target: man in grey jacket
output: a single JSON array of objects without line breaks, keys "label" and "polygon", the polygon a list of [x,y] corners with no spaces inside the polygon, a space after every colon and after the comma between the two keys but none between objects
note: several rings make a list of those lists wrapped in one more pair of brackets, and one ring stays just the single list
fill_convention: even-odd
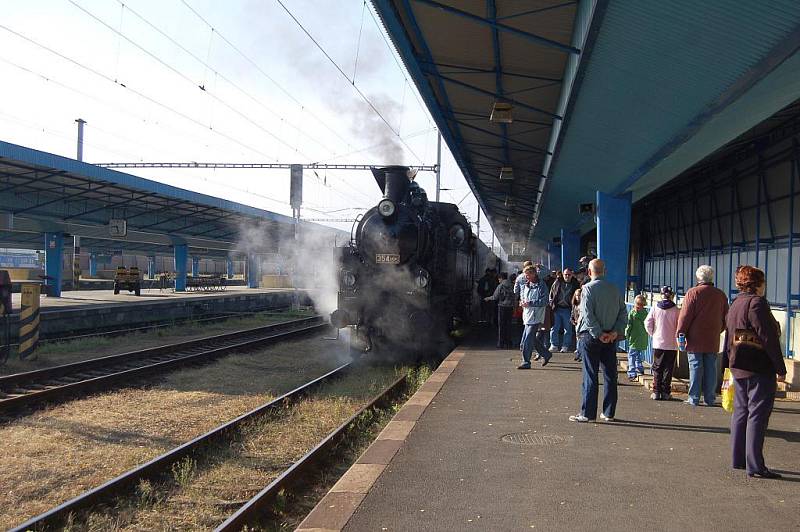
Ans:
[{"label": "man in grey jacket", "polygon": [[599,366],[602,364],[604,379],[603,411],[600,416],[604,421],[613,421],[617,402],[617,370],[616,347],[618,339],[623,338],[627,320],[627,310],[622,296],[615,285],[605,280],[605,263],[599,259],[595,259],[590,262],[588,272],[592,281],[583,286],[580,305],[580,320],[577,327],[577,334],[582,339],[579,343],[583,362],[583,374],[582,405],[580,414],[569,417],[570,421],[582,422],[593,421],[596,415],[599,384],[598,376]]}]

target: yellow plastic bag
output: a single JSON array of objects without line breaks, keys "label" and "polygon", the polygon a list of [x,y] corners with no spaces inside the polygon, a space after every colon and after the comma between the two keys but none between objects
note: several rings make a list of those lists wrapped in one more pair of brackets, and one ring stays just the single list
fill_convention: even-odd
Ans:
[{"label": "yellow plastic bag", "polygon": [[722,397],[722,406],[725,411],[732,413],[734,409],[734,385],[735,387],[734,379],[729,368],[725,368],[724,373],[723,381],[721,389]]}]

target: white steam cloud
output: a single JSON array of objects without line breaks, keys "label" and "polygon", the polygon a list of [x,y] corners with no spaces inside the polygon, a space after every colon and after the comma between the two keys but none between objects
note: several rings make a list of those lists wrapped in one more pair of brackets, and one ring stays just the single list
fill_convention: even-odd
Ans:
[{"label": "white steam cloud", "polygon": [[259,274],[268,274],[273,273],[292,274],[294,287],[306,291],[311,299],[317,312],[326,317],[337,307],[338,275],[339,264],[335,247],[341,244],[341,236],[334,230],[320,226],[301,224],[298,228],[298,234],[296,240],[291,227],[278,225],[272,222],[255,222],[240,225],[237,248],[243,252],[257,256],[260,265]]}]

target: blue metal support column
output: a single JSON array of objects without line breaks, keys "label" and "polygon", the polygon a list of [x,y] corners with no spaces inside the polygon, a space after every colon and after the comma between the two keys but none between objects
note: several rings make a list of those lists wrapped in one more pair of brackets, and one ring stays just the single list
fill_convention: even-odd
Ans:
[{"label": "blue metal support column", "polygon": [[228,279],[232,279],[234,275],[234,266],[233,261],[231,257],[227,257],[226,262],[226,269],[227,277]]},{"label": "blue metal support column", "polygon": [[199,264],[200,258],[196,256],[192,256],[191,261],[192,259],[191,274],[193,278],[200,276],[199,275]]},{"label": "blue metal support column", "polygon": [[580,257],[580,232],[573,230],[573,231],[562,229],[561,232],[561,259],[562,269],[569,268],[573,269],[577,268]]},{"label": "blue metal support column", "polygon": [[63,252],[63,234],[47,232],[44,236],[45,254],[45,275],[49,278],[45,281],[48,287],[47,295],[53,297],[61,297],[62,272]]},{"label": "blue metal support column", "polygon": [[174,244],[175,274],[175,290],[179,292],[185,291],[187,279],[187,268],[188,248],[187,244]]},{"label": "blue metal support column", "polygon": [[89,256],[89,277],[97,277],[97,254],[93,252]]},{"label": "blue metal support column", "polygon": [[155,277],[155,256],[148,256],[148,278],[150,279],[154,279]]},{"label": "blue metal support column", "polygon": [[248,254],[247,259],[247,282],[249,288],[257,288],[260,286],[259,279],[259,273],[258,256],[254,254]]},{"label": "blue metal support column", "polygon": [[604,261],[606,266],[606,279],[616,285],[620,290],[624,298],[626,293],[628,273],[632,194],[630,192],[616,196],[597,191],[597,243],[598,257]]}]

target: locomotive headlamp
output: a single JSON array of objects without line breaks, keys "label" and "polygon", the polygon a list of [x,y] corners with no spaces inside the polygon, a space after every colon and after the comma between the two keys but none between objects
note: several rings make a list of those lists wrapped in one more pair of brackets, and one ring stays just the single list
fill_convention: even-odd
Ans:
[{"label": "locomotive headlamp", "polygon": [[355,274],[345,269],[342,273],[342,282],[347,288],[351,288],[355,286],[356,282],[356,278]]},{"label": "locomotive headlamp", "polygon": [[392,200],[388,199],[384,199],[379,202],[378,207],[378,212],[384,217],[389,217],[395,214],[396,208],[395,204]]}]

